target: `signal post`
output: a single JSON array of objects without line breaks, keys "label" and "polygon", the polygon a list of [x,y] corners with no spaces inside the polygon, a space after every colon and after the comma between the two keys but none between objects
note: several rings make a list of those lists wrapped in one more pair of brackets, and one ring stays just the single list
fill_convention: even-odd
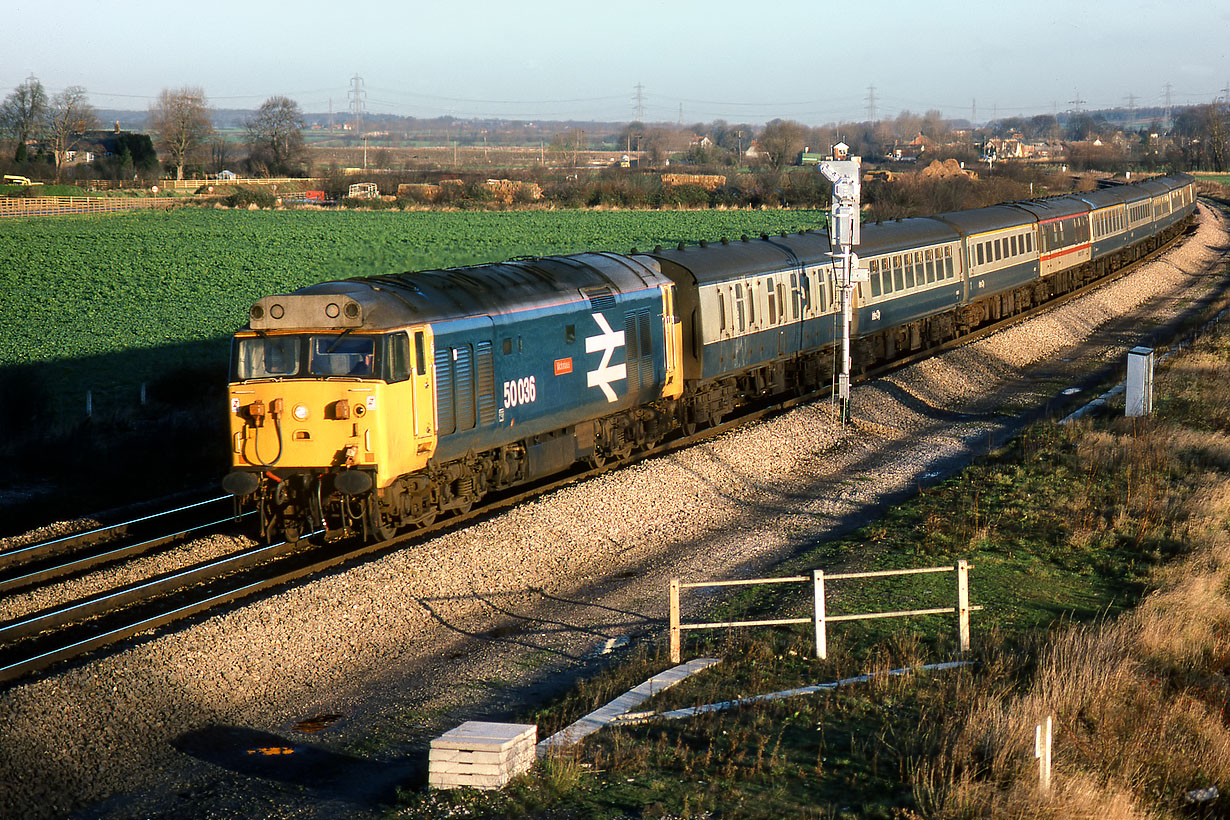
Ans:
[{"label": "signal post", "polygon": [[852,300],[855,283],[869,280],[866,270],[859,268],[857,256],[852,249],[860,243],[861,181],[861,157],[849,157],[849,146],[842,142],[833,147],[833,157],[819,163],[819,170],[833,185],[833,192],[829,232],[831,245],[834,251],[840,248],[840,253],[835,253],[835,279],[841,294],[842,347],[840,372],[838,376],[837,391],[840,417],[843,423],[848,422],[850,411],[850,395]]}]

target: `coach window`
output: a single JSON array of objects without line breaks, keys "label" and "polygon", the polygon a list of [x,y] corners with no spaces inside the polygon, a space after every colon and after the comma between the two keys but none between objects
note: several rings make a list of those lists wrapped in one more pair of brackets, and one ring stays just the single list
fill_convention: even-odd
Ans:
[{"label": "coach window", "polygon": [[879,260],[871,260],[868,265],[870,289],[872,297],[879,297],[882,293],[879,275]]},{"label": "coach window", "polygon": [[746,323],[745,306],[743,298],[743,288],[742,284],[736,284],[735,289],[735,300],[738,320],[737,327],[739,332],[743,332],[746,327]]},{"label": "coach window", "polygon": [[907,289],[913,288],[914,284],[914,261],[912,252],[904,255],[904,288]]},{"label": "coach window", "polygon": [[950,279],[954,277],[954,269],[952,253],[952,249],[950,246],[944,248],[946,278]]},{"label": "coach window", "polygon": [[977,265],[982,266],[984,263],[984,247],[982,243],[977,244]]},{"label": "coach window", "polygon": [[757,315],[756,311],[754,287],[749,285],[746,292],[748,305],[747,316],[747,323],[750,328],[754,328],[757,324]]},{"label": "coach window", "polygon": [[726,315],[726,301],[723,292],[719,289],[717,292],[718,299],[719,319],[719,332],[723,333],[727,330]]},{"label": "coach window", "polygon": [[776,302],[772,280],[766,280],[766,284],[768,304],[768,320],[770,325],[776,324],[777,319]]},{"label": "coach window", "polygon": [[899,255],[893,257],[893,280],[894,284],[893,291],[898,292],[904,289],[904,271],[902,257]]}]

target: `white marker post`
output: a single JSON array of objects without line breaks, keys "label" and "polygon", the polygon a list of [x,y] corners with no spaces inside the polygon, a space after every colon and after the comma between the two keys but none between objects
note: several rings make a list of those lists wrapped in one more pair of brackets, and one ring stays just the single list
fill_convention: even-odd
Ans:
[{"label": "white marker post", "polygon": [[1045,723],[1045,731],[1042,724],[1036,725],[1035,744],[1035,756],[1039,762],[1040,791],[1045,795],[1050,793],[1052,741],[1052,716],[1047,716]]},{"label": "white marker post", "polygon": [[842,316],[842,342],[841,369],[838,379],[839,414],[843,424],[849,420],[851,355],[852,296],[855,282],[865,280],[867,273],[858,271],[858,259],[851,249],[860,243],[861,157],[849,157],[849,146],[843,142],[833,146],[833,157],[819,163],[819,170],[833,185],[833,193],[829,233],[832,250],[840,249],[840,253],[834,253],[835,259],[840,259],[840,267],[835,263],[836,282],[841,294]]}]

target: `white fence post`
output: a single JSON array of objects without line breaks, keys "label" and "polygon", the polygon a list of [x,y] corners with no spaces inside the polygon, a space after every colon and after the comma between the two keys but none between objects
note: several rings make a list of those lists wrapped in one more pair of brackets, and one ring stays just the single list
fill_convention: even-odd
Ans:
[{"label": "white fence post", "polygon": [[959,652],[964,653],[970,650],[970,617],[968,575],[968,562],[965,558],[957,561],[958,589],[958,599],[957,603],[959,638]]},{"label": "white fence post", "polygon": [[827,659],[827,648],[825,590],[823,570],[817,569],[813,571],[815,625],[815,636],[817,659]]},{"label": "white fence post", "polygon": [[678,579],[671,579],[669,587],[669,626],[670,658],[672,663],[677,664],[681,663],[681,640],[680,617],[680,583]]}]

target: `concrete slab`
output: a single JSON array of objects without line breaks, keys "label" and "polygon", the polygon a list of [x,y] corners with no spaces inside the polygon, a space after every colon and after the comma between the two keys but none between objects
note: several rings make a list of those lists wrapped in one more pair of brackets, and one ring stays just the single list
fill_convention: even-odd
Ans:
[{"label": "concrete slab", "polygon": [[551,751],[569,747],[611,722],[619,715],[626,713],[653,695],[677,684],[691,675],[715,665],[721,659],[701,658],[679,665],[654,676],[630,690],[604,706],[588,714],[564,729],[537,744],[537,754],[539,758],[547,756]]}]

